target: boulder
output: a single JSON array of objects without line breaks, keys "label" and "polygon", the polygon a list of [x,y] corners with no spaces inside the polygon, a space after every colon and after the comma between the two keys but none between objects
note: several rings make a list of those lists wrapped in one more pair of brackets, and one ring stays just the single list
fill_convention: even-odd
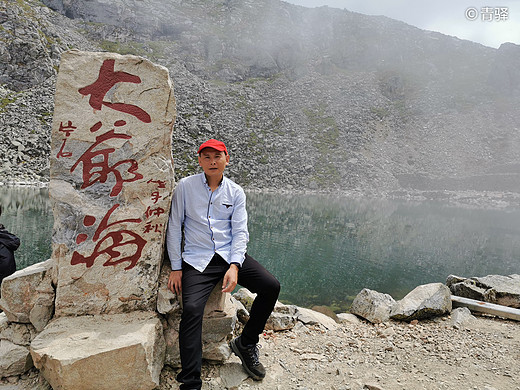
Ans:
[{"label": "boulder", "polygon": [[520,275],[516,274],[506,276],[496,275],[489,275],[484,277],[462,278],[451,275],[448,278],[446,284],[450,289],[452,294],[458,296],[515,308],[520,308]]},{"label": "boulder", "polygon": [[35,264],[16,272],[3,280],[2,287],[2,292],[0,300],[0,307],[5,313],[10,322],[33,324],[37,331],[41,331],[52,317],[54,309],[54,304],[55,292],[52,284],[54,267],[54,263],[51,259],[47,261]]},{"label": "boulder", "polygon": [[338,316],[339,323],[346,324],[346,323],[353,324],[358,324],[361,322],[357,316],[353,314],[349,313],[340,313],[336,316]]},{"label": "boulder", "polygon": [[33,364],[30,353],[28,348],[23,346],[17,345],[7,340],[0,340],[0,378],[5,377],[23,374],[33,366]]},{"label": "boulder", "polygon": [[223,280],[220,280],[214,288],[211,293],[205,306],[204,313],[204,317],[223,317],[228,315],[230,310],[235,309],[234,303],[235,299],[231,297],[230,293],[222,293],[223,284]]},{"label": "boulder", "polygon": [[73,390],[132,390],[150,390],[159,386],[159,378],[164,362],[165,347],[161,322],[154,313],[135,312],[126,314],[68,317],[61,317],[52,321],[31,343],[31,353],[35,366],[54,389]]},{"label": "boulder", "polygon": [[248,289],[244,288],[240,288],[237,292],[233,294],[233,296],[236,300],[240,301],[247,311],[249,312],[251,311],[251,307],[255,298],[256,298],[256,294],[250,292]]},{"label": "boulder", "polygon": [[441,283],[432,283],[417,287],[394,305],[390,313],[390,318],[396,320],[401,320],[408,321],[424,319],[442,315],[451,312],[452,307],[450,289]]},{"label": "boulder", "polygon": [[[285,305],[277,301],[273,310],[265,325],[265,329],[268,330],[279,331],[292,329],[297,324],[297,307],[292,305]],[[240,304],[237,313],[241,322],[246,323],[249,319],[249,311],[250,311],[254,300],[257,294],[251,293],[247,288],[242,288],[232,295]]]},{"label": "boulder", "polygon": [[173,165],[171,151],[172,130],[176,114],[172,83],[167,69],[137,56],[123,56],[113,53],[95,53],[72,50],[62,54],[56,88],[51,140],[49,191],[54,215],[52,254],[58,268],[56,296],[56,316],[121,313],[139,310],[151,311],[156,309],[158,279],[164,251],[164,242],[173,184]]},{"label": "boulder", "polygon": [[391,310],[396,303],[394,299],[389,295],[365,288],[356,296],[351,306],[350,311],[351,313],[359,316],[373,323],[381,323],[389,320]]},{"label": "boulder", "polygon": [[319,312],[328,316],[333,319],[337,322],[339,322],[336,314],[330,307],[321,305],[316,305],[310,308],[313,310]]},{"label": "boulder", "polygon": [[0,313],[0,340],[7,340],[15,344],[22,346],[29,346],[32,340],[36,337],[37,333],[36,329],[30,324],[17,323],[9,322],[5,313]]},{"label": "boulder", "polygon": [[296,318],[301,322],[306,325],[315,325],[322,326],[328,330],[335,330],[338,328],[338,324],[331,318],[324,314],[305,308],[297,307]]},{"label": "boulder", "polygon": [[466,307],[459,307],[454,309],[451,314],[451,318],[449,323],[453,328],[459,329],[472,324],[476,319],[471,313],[470,309]]},{"label": "boulder", "polygon": [[171,291],[168,287],[168,283],[169,275],[171,271],[171,266],[166,262],[164,262],[161,271],[159,278],[159,285],[157,295],[157,311],[162,314],[167,316],[170,315],[174,315],[180,313],[181,305],[179,299],[175,293]]},{"label": "boulder", "polygon": [[293,305],[285,305],[277,301],[274,308],[273,312],[268,319],[264,329],[269,330],[279,331],[293,329],[297,322],[297,307]]}]

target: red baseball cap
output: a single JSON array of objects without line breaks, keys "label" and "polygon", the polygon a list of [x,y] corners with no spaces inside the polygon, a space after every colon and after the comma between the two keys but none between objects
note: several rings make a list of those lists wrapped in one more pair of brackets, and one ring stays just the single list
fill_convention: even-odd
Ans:
[{"label": "red baseball cap", "polygon": [[198,150],[198,154],[200,154],[203,149],[208,148],[212,148],[219,151],[223,151],[227,154],[228,154],[227,149],[224,143],[215,139],[209,139],[209,140],[200,145],[199,149]]}]

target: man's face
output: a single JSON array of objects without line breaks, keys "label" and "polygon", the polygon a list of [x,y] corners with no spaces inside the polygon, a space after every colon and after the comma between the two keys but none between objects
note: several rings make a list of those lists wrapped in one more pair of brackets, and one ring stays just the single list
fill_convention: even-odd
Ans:
[{"label": "man's face", "polygon": [[212,148],[206,148],[201,151],[198,160],[200,165],[204,171],[207,177],[216,177],[220,178],[229,162],[229,155],[226,155],[226,153]]}]

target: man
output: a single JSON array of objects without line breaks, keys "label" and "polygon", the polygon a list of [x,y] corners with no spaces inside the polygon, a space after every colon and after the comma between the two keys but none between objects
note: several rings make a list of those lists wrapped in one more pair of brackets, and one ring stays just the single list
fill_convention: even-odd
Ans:
[{"label": "man", "polygon": [[[19,247],[20,243],[19,238],[5,229],[4,225],[0,223],[0,288],[2,282],[4,278],[13,274],[16,270],[16,265],[14,255],[14,251]],[[0,204],[0,216],[2,213],[2,207]],[[1,294],[1,287],[0,289],[0,296]]]},{"label": "man", "polygon": [[183,309],[179,332],[179,342],[182,369],[176,379],[182,383],[180,389],[201,389],[202,339],[202,323],[204,308],[210,293],[218,282],[223,279],[223,292],[232,292],[238,283],[257,295],[250,312],[250,318],[239,337],[231,341],[230,348],[239,357],[246,372],[256,381],[265,378],[265,369],[259,361],[257,344],[265,324],[273,309],[279,294],[280,285],[276,278],[245,252],[249,236],[247,226],[246,197],[242,188],[223,175],[230,158],[225,143],[211,138],[198,148],[198,160],[203,172],[180,180],[173,195],[166,240],[168,253],[172,268],[167,287],[177,294],[182,294]]}]

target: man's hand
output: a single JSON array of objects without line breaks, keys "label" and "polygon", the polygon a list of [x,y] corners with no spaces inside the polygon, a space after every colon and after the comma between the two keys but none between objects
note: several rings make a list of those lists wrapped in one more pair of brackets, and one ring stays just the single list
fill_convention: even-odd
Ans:
[{"label": "man's hand", "polygon": [[223,285],[222,292],[232,292],[236,286],[237,285],[238,277],[238,268],[235,264],[231,264],[230,267],[224,276],[223,281]]},{"label": "man's hand", "polygon": [[178,270],[176,271],[171,271],[168,282],[168,287],[170,290],[178,295],[180,295],[182,291],[182,270]]}]

